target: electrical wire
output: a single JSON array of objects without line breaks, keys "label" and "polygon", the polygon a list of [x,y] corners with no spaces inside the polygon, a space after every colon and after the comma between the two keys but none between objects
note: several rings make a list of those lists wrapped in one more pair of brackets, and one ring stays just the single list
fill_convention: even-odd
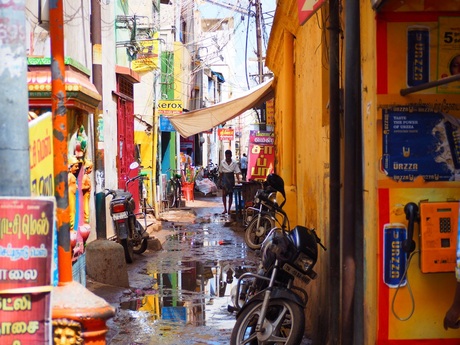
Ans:
[{"label": "electrical wire", "polygon": [[[392,299],[391,310],[393,314],[397,319],[401,321],[405,321],[409,320],[412,316],[415,310],[415,302],[413,294],[407,274],[412,259],[414,255],[420,253],[420,249],[411,253],[407,261],[406,267],[397,287]],[[406,278],[406,287],[407,285],[409,296],[410,294],[411,309],[409,313],[406,317],[401,317],[396,313],[395,309],[395,305],[396,297],[404,281],[404,278]]]}]

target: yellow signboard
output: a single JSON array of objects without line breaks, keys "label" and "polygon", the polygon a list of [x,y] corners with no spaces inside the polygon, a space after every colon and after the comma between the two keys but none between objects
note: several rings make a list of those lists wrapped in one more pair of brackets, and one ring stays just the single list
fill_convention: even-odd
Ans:
[{"label": "yellow signboard", "polygon": [[32,196],[54,196],[53,165],[53,132],[52,115],[50,111],[29,122],[29,141],[31,181],[31,192]]},{"label": "yellow signboard", "polygon": [[131,69],[137,72],[147,72],[156,69],[158,69],[159,63],[158,44],[159,40],[148,40],[144,41],[138,41],[139,46],[139,50],[136,55],[136,59],[131,62]]},{"label": "yellow signboard", "polygon": [[159,113],[165,115],[181,114],[183,110],[182,100],[159,100],[158,103],[157,108]]}]

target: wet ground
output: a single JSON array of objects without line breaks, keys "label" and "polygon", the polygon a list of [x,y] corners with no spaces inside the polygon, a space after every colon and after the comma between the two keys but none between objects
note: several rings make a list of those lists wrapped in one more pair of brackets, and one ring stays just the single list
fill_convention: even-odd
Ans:
[{"label": "wet ground", "polygon": [[195,195],[195,201],[188,201],[183,209],[169,211],[161,214],[161,227],[151,233],[161,244],[161,248],[148,250],[144,254],[135,256],[135,262],[129,266],[130,289],[99,284],[88,279],[87,288],[103,298],[117,309],[115,317],[107,322],[109,329],[107,344],[133,345],[138,344],[185,344],[208,345],[229,344],[230,335],[235,321],[235,315],[226,310],[231,301],[230,295],[239,275],[248,270],[255,270],[258,263],[258,258],[255,252],[246,247],[243,236],[245,230],[234,214],[230,215],[222,215],[222,202],[220,197]]}]

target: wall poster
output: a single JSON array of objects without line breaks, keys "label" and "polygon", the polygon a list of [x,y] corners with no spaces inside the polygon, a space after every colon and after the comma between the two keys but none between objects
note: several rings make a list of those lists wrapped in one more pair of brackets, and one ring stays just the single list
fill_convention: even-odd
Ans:
[{"label": "wall poster", "polygon": [[399,106],[391,109],[383,109],[383,169],[386,175],[397,181],[414,181],[418,176],[422,176],[425,181],[460,181],[460,122],[458,118],[448,114],[437,113],[422,107],[418,108],[409,106]]}]

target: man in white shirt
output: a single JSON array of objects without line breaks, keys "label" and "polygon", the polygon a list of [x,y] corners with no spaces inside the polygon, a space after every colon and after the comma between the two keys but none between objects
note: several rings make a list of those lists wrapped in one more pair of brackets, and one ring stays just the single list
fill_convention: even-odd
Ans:
[{"label": "man in white shirt", "polygon": [[[233,195],[233,189],[235,185],[235,174],[237,179],[238,183],[240,183],[240,176],[241,172],[237,162],[232,160],[232,154],[231,150],[225,150],[225,159],[221,163],[219,167],[219,183],[222,188],[222,198],[224,209],[223,214],[229,213],[232,205]],[[227,206],[227,195],[228,197],[228,209]]]}]

